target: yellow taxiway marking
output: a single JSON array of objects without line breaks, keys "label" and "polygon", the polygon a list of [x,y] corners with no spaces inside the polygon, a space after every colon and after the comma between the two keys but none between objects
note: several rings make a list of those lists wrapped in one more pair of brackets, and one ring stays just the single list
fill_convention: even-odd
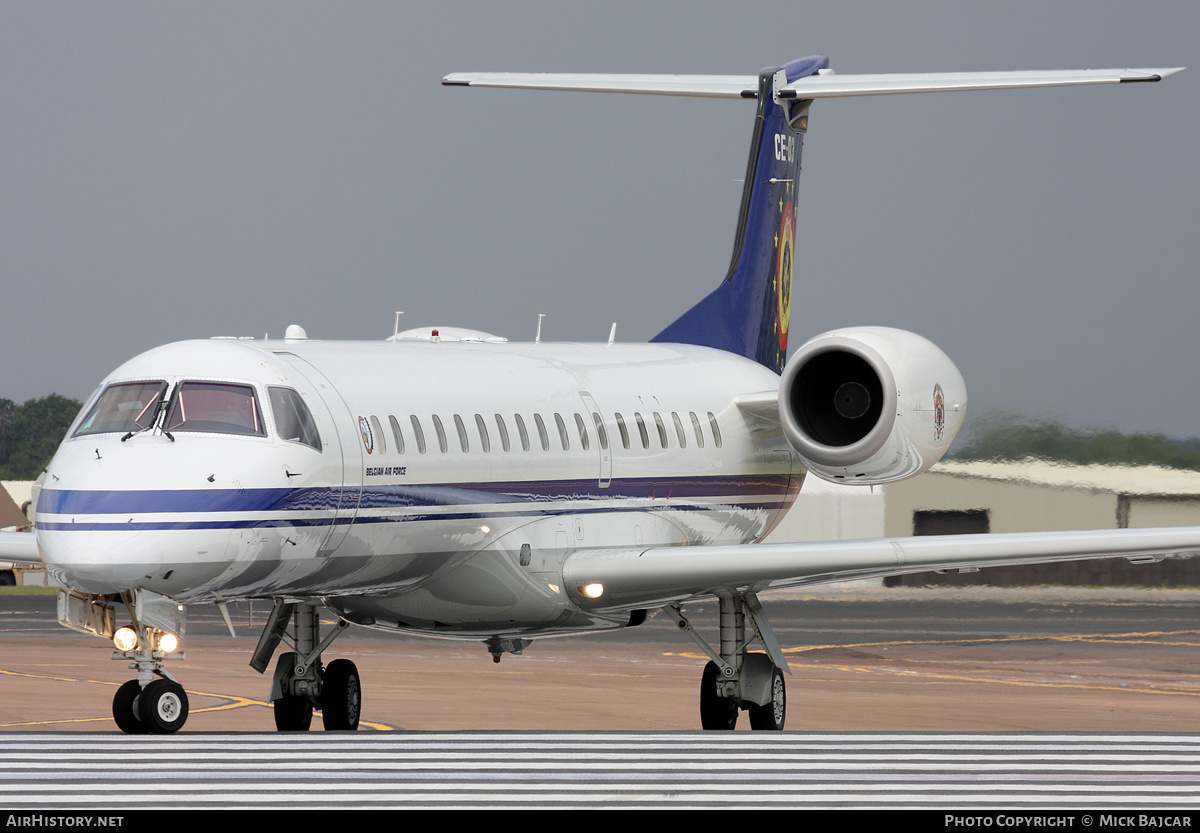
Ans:
[{"label": "yellow taxiway marking", "polygon": [[[225,711],[248,707],[274,708],[270,702],[228,694],[188,690],[189,700],[194,697],[210,697],[225,701],[216,705],[197,708],[189,708],[189,716],[200,713]],[[116,687],[122,684],[105,681],[45,674],[38,674],[0,669],[0,676],[20,677],[58,682],[93,684]],[[112,722],[111,714],[101,717],[62,719],[13,723],[0,723],[0,729],[6,728],[55,725],[73,723]],[[383,731],[394,731],[394,727],[383,724],[362,722],[359,727]]]},{"label": "yellow taxiway marking", "polygon": [[[1179,683],[1144,683],[1138,686],[1080,681],[1042,681],[999,676],[972,676],[931,671],[919,668],[856,664],[833,661],[817,660],[810,664],[795,666],[792,671],[812,672],[827,669],[832,671],[914,677],[931,683],[942,682],[979,684],[986,683],[1024,687],[1070,689],[1163,695],[1200,696],[1200,691],[1179,687]],[[1076,634],[1053,636],[1038,635],[1028,636],[878,641],[819,645],[782,649],[785,655],[794,656],[825,650],[885,648],[913,646],[977,645],[1031,642],[1035,641],[1098,644],[1107,643],[1132,646],[1141,644],[1170,647],[1200,647],[1200,642],[1176,638],[1199,636],[1200,630],[1134,632],[1122,634]],[[664,655],[701,660],[708,659],[707,655],[694,652],[673,652]],[[906,657],[903,662],[920,662],[920,658]]]}]

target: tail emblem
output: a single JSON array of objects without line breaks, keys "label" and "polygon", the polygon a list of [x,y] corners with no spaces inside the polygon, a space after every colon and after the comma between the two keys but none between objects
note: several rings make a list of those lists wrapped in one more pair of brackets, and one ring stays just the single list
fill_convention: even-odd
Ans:
[{"label": "tail emblem", "polygon": [[777,324],[779,347],[782,354],[786,354],[790,316],[790,299],[792,282],[793,258],[795,231],[792,202],[788,202],[783,208],[778,235],[776,239],[777,259],[776,270]]}]

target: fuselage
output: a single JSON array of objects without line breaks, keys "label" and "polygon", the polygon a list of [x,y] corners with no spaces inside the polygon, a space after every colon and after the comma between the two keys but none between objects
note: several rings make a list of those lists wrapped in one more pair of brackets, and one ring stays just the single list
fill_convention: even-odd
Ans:
[{"label": "fuselage", "polygon": [[777,387],[778,376],[752,361],[719,350],[683,345],[520,344],[429,339],[373,342],[211,340],[182,342],[151,350],[113,371],[84,408],[47,470],[36,504],[38,542],[50,569],[62,583],[95,594],[140,587],[190,604],[250,597],[318,597],[344,617],[366,625],[456,635],[575,631],[621,624],[582,613],[561,583],[562,563],[578,549],[751,542],[761,538],[792,502],[804,475],[776,427],[753,425],[734,405],[736,395]]}]

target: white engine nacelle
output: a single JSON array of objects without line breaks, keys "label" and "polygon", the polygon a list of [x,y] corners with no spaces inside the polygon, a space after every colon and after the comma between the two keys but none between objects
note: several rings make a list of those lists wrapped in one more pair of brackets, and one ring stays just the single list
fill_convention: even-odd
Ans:
[{"label": "white engine nacelle", "polygon": [[897,481],[924,472],[943,456],[963,422],[967,401],[966,386],[957,368],[939,348],[923,337],[901,330],[878,327],[864,327],[831,331],[815,337],[796,351],[783,370],[778,400],[784,436],[812,473],[835,483],[878,484]]}]

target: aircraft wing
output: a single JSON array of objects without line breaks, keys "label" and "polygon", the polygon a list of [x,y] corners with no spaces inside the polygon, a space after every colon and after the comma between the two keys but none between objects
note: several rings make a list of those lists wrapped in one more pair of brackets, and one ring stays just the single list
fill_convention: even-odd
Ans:
[{"label": "aircraft wing", "polygon": [[42,561],[34,533],[26,531],[16,531],[10,528],[0,529],[0,561],[26,562],[40,565]]},{"label": "aircraft wing", "polygon": [[658,606],[712,594],[717,589],[759,592],[764,590],[931,571],[1115,557],[1151,562],[1173,555],[1200,555],[1200,527],[928,536],[863,540],[719,546],[690,546],[581,551],[569,556],[564,565],[564,579],[569,587],[602,584],[604,593],[587,607],[597,609],[629,609]]},{"label": "aircraft wing", "polygon": [[[1182,68],[1168,68],[934,73],[911,73],[844,75],[831,72],[808,76],[775,88],[776,99],[806,99],[929,92],[966,91],[1091,85],[1159,81],[1182,70]],[[752,75],[694,75],[466,72],[444,76],[442,85],[589,92],[627,93],[724,98],[756,98],[757,78]]]}]

